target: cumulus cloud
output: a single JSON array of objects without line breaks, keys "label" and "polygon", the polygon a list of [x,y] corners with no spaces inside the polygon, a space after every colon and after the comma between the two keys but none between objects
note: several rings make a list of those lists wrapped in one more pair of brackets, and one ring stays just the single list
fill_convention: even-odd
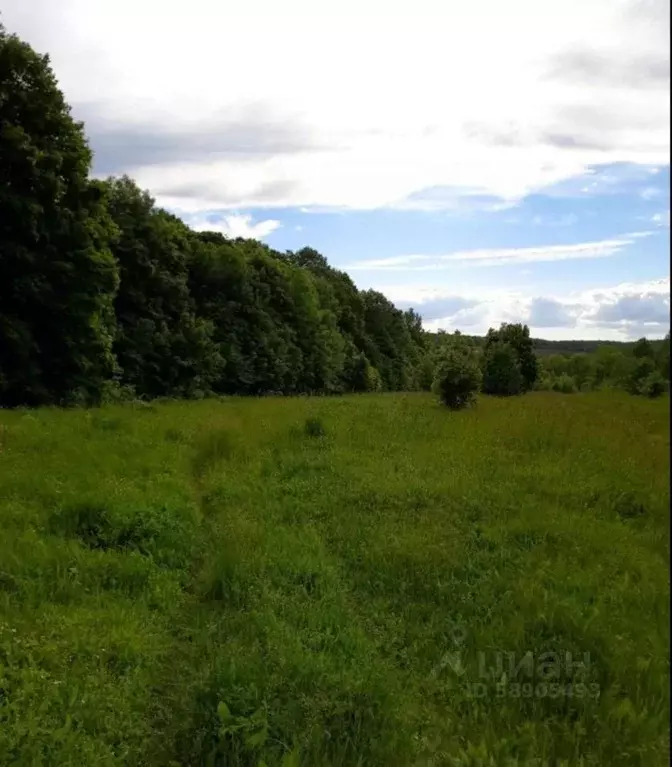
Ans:
[{"label": "cumulus cloud", "polygon": [[621,252],[640,238],[650,236],[653,232],[643,231],[630,233],[617,238],[591,242],[530,247],[463,250],[441,255],[431,255],[415,254],[361,261],[348,266],[350,270],[380,270],[423,271],[448,268],[457,265],[480,266],[500,266],[525,263],[558,261],[574,259],[584,259],[603,258],[613,256]]},{"label": "cumulus cloud", "polygon": [[651,222],[657,225],[657,226],[669,228],[670,226],[670,210],[654,214],[651,219]]},{"label": "cumulus cloud", "polygon": [[182,216],[194,231],[208,231],[219,232],[230,238],[241,238],[262,240],[281,226],[280,222],[276,220],[264,220],[253,224],[251,215],[243,214],[229,214],[218,216]]},{"label": "cumulus cloud", "polygon": [[[419,285],[411,286],[388,285],[380,288],[395,301],[413,306],[423,319],[423,324],[427,330],[463,330],[475,334],[486,334],[488,327],[498,327],[501,322],[525,322],[535,336],[552,339],[575,338],[613,340],[629,340],[643,336],[662,337],[670,328],[670,278],[665,277],[642,283],[627,283],[565,294],[528,297],[519,291],[479,290],[468,289],[452,290]],[[443,307],[445,311],[435,311]]]},{"label": "cumulus cloud", "polygon": [[551,59],[547,76],[553,79],[568,80],[589,84],[594,87],[606,86],[617,89],[625,87],[636,89],[643,88],[659,88],[668,86],[670,77],[670,59],[662,50],[653,54],[643,52],[630,55],[627,49],[598,51],[585,47],[575,47],[558,53]]},{"label": "cumulus cloud", "polygon": [[587,315],[586,319],[599,325],[606,325],[624,328],[642,328],[647,326],[669,329],[670,319],[670,280],[666,279],[640,285],[622,285],[600,294],[600,303]]},{"label": "cumulus cloud", "polygon": [[397,2],[343,0],[331,9],[302,0],[253,0],[237,4],[193,0],[188,4],[130,0],[4,0],[3,22],[42,51],[47,51],[75,115],[86,120],[99,174],[129,172],[165,206],[193,211],[220,208],[319,206],[329,208],[485,209],[567,181],[594,165],[621,162],[652,166],[669,164],[669,43],[664,18],[670,3],[568,0],[557,6],[523,0],[474,0],[459,7],[437,0]]},{"label": "cumulus cloud", "polygon": [[[132,173],[145,166],[164,165],[197,165],[219,161],[256,162],[272,157],[288,155],[328,148],[319,146],[307,127],[299,120],[281,113],[275,113],[263,104],[241,102],[218,114],[212,114],[192,124],[169,121],[159,124],[149,118],[119,122],[116,116],[107,112],[104,104],[90,102],[75,105],[74,116],[85,122],[87,135],[94,150],[93,172],[102,176]],[[191,182],[187,180],[178,182],[177,186],[185,196],[201,197],[205,189]],[[157,189],[158,194],[172,194],[172,189]]]},{"label": "cumulus cloud", "polygon": [[526,319],[529,325],[536,328],[561,327],[573,327],[576,323],[576,316],[571,312],[569,307],[561,302],[551,298],[538,297],[531,300],[528,314]]}]

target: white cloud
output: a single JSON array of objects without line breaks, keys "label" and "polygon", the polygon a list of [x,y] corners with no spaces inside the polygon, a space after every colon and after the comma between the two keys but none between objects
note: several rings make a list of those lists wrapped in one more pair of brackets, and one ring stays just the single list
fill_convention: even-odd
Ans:
[{"label": "white cloud", "polygon": [[[475,0],[457,5],[436,0],[345,0],[327,7],[304,0],[230,2],[193,0],[187,5],[171,0],[4,0],[3,23],[52,56],[52,62],[76,116],[85,116],[100,168],[126,170],[164,206],[184,210],[286,206],[340,206],[363,209],[387,206],[436,209],[481,196],[509,201],[583,173],[590,165],[619,162],[659,167],[669,165],[669,84],[664,78],[669,49],[666,0],[652,3],[570,0],[558,5],[526,0]],[[421,194],[432,189],[453,190],[443,195]]]},{"label": "white cloud", "polygon": [[644,200],[649,201],[654,200],[664,195],[664,190],[656,187],[647,187],[640,191],[640,195]]},{"label": "white cloud", "polygon": [[208,231],[219,232],[230,238],[244,238],[261,240],[280,227],[281,223],[276,220],[266,220],[252,223],[252,216],[245,214],[229,214],[216,221],[211,221],[202,216],[182,216],[194,231]]},{"label": "white cloud", "polygon": [[579,219],[577,215],[573,214],[568,214],[560,216],[546,216],[538,215],[533,217],[532,224],[536,226],[563,227],[571,227],[578,223]]},{"label": "white cloud", "polygon": [[670,210],[655,214],[650,221],[658,226],[669,228],[670,226]]},{"label": "white cloud", "polygon": [[[670,328],[670,277],[663,278],[640,283],[626,283],[557,295],[531,296],[515,290],[508,291],[461,288],[446,289],[423,285],[408,286],[400,285],[378,286],[379,289],[400,305],[412,305],[422,316],[428,308],[423,326],[429,330],[460,330],[473,334],[484,335],[489,327],[498,327],[501,322],[526,322],[534,336],[552,339],[582,339],[627,340],[643,336],[662,337]],[[447,309],[442,316],[437,316],[437,310],[443,305]]]},{"label": "white cloud", "polygon": [[349,266],[349,270],[378,270],[423,271],[447,268],[457,265],[480,266],[493,266],[578,259],[604,258],[618,254],[637,239],[649,236],[653,233],[645,231],[630,233],[617,238],[591,242],[562,245],[551,245],[531,247],[463,250],[441,255],[432,255],[412,254],[380,259],[361,261]]}]

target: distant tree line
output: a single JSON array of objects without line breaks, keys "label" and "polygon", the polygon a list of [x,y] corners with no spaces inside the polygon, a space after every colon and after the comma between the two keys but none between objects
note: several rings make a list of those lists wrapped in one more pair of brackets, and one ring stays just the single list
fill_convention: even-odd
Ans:
[{"label": "distant tree line", "polygon": [[[90,404],[117,398],[200,397],[210,394],[329,393],[431,389],[445,360],[447,339],[459,344],[459,359],[474,362],[479,370],[468,379],[489,394],[516,394],[573,375],[577,389],[585,384],[574,369],[539,367],[527,326],[507,324],[480,341],[423,332],[420,316],[412,308],[403,312],[377,291],[359,291],[348,275],[331,267],[323,256],[311,248],[281,253],[253,240],[229,239],[215,232],[195,232],[175,216],[157,207],[151,196],[127,177],[99,181],[89,178],[92,156],[81,125],[72,118],[47,59],[0,27],[0,406]],[[614,379],[630,382],[633,374],[619,374]]]},{"label": "distant tree line", "polygon": [[[534,352],[537,356],[541,357],[553,354],[568,355],[583,353],[592,353],[604,347],[613,349],[626,355],[631,354],[638,341],[592,340],[573,340],[569,339],[559,340],[550,340],[531,337],[531,341]],[[486,337],[463,334],[462,339],[477,347],[485,346]],[[437,332],[427,332],[428,337],[435,342],[439,339],[448,335],[445,331],[441,330]],[[656,354],[664,343],[664,339],[655,339],[649,341]]]},{"label": "distant tree line", "polygon": [[540,357],[540,374],[536,388],[569,393],[607,388],[619,388],[634,394],[655,397],[669,389],[670,337],[669,331],[663,341],[653,342],[643,338],[623,349],[609,345],[600,346],[592,353],[556,354]]},{"label": "distant tree line", "polygon": [[517,395],[533,389],[552,391],[566,394],[604,389],[621,389],[635,395],[657,397],[669,390],[670,360],[669,356],[670,336],[669,331],[663,340],[651,342],[644,337],[633,343],[596,345],[594,352],[538,355],[526,325],[504,323],[497,332],[491,329],[484,338],[444,333],[428,334],[436,374],[434,389],[444,403],[456,409],[472,404],[478,391],[499,396]]}]

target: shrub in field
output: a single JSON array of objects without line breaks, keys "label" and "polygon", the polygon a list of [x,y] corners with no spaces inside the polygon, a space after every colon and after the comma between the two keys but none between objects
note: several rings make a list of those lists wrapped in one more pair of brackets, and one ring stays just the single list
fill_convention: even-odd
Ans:
[{"label": "shrub in field", "polygon": [[314,437],[321,437],[326,435],[326,430],[322,422],[319,418],[311,417],[305,420],[304,431],[307,436]]},{"label": "shrub in field", "polygon": [[572,377],[567,374],[562,374],[553,381],[552,387],[553,391],[566,394],[576,393],[577,389],[575,381]]},{"label": "shrub in field", "polygon": [[490,345],[486,350],[483,360],[483,391],[488,394],[503,396],[510,396],[522,393],[524,382],[517,356],[514,349],[510,344],[499,341]]},{"label": "shrub in field", "polygon": [[481,373],[480,368],[467,349],[456,347],[448,350],[438,364],[433,386],[434,391],[444,405],[452,409],[463,409],[474,402],[481,383]]},{"label": "shrub in field", "polygon": [[85,500],[57,510],[50,519],[50,532],[77,540],[87,548],[93,550],[128,552],[133,551],[152,558],[155,562],[172,567],[182,567],[186,563],[195,531],[196,519],[193,509],[177,504],[173,508],[164,504],[136,506],[130,505],[108,505],[101,501],[89,501]]},{"label": "shrub in field", "polygon": [[632,394],[640,394],[645,381],[657,371],[652,357],[644,356],[639,358],[635,358],[626,381],[626,388]]},{"label": "shrub in field", "polygon": [[639,383],[639,393],[650,398],[655,398],[660,396],[667,390],[668,386],[667,382],[658,371],[654,371]]},{"label": "shrub in field", "polygon": [[535,383],[534,389],[538,391],[550,391],[553,389],[553,385],[554,381],[551,375],[544,371],[540,376]]},{"label": "shrub in field", "polygon": [[119,380],[115,379],[104,382],[102,389],[101,400],[102,404],[113,404],[133,401],[136,397],[135,388],[127,384],[122,384]]}]

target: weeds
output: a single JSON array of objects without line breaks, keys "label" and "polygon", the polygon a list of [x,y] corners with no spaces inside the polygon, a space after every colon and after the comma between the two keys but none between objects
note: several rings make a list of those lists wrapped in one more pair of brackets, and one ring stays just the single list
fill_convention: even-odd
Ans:
[{"label": "weeds", "polygon": [[310,437],[322,437],[326,436],[326,430],[321,420],[315,417],[306,418],[304,429],[305,434]]},{"label": "weeds", "polygon": [[669,401],[605,391],[564,398],[543,391],[508,400],[483,397],[477,410],[450,413],[427,394],[371,394],[330,399],[282,398],[115,404],[94,410],[0,412],[0,764],[121,765],[209,764],[215,767],[324,767],[328,765],[511,764],[658,765],[667,764],[669,697]]}]

